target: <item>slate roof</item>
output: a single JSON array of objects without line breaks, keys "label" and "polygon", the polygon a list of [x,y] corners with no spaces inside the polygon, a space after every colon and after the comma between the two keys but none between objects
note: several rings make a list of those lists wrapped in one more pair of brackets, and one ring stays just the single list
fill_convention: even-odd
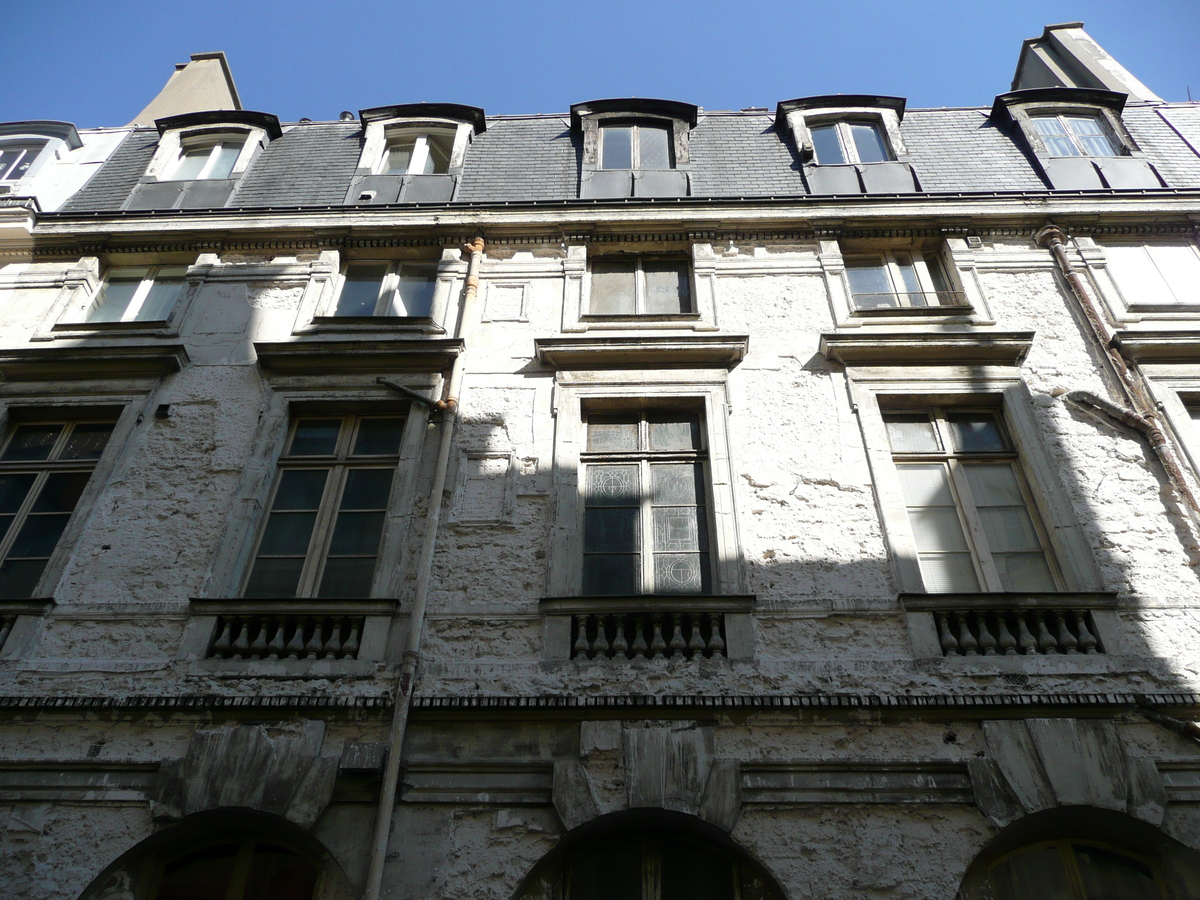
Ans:
[{"label": "slate roof", "polygon": [[[578,196],[581,139],[566,115],[493,118],[468,149],[456,203],[490,203],[575,200]],[[909,110],[900,128],[923,192],[1040,191],[1048,189],[1021,140],[990,121],[987,108]],[[791,196],[807,193],[792,139],[773,128],[773,116],[750,111],[704,113],[690,135],[692,195],[701,198]],[[361,151],[361,126],[356,122],[293,125],[256,158],[227,205],[244,208],[341,206]],[[1189,104],[1130,104],[1124,111],[1124,122],[1142,150],[1172,188],[1200,187],[1200,107]],[[152,129],[135,129],[97,173],[61,210],[65,213],[119,210],[150,161],[159,135]]]}]

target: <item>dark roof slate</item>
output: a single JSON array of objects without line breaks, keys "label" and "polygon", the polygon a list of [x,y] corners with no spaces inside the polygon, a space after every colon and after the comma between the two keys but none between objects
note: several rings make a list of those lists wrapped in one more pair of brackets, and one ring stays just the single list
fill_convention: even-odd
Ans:
[{"label": "dark roof slate", "polygon": [[355,123],[294,126],[279,138],[269,143],[249,167],[228,205],[235,207],[267,207],[271,206],[304,207],[342,205],[361,152],[360,127]]},{"label": "dark roof slate", "polygon": [[569,118],[559,117],[497,120],[489,123],[487,130],[476,137],[466,154],[461,185],[457,199],[464,202],[495,202],[563,199],[578,196],[578,162],[581,145],[570,129]]},{"label": "dark roof slate", "polygon": [[62,213],[119,210],[148,167],[160,137],[154,127],[133,130],[87,183],[60,208]]}]

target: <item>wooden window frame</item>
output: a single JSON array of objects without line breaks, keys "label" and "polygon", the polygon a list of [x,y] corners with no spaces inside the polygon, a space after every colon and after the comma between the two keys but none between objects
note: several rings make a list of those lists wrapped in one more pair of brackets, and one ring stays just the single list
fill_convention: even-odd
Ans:
[{"label": "wooden window frame", "polygon": [[[597,168],[601,170],[614,171],[645,171],[646,167],[641,164],[641,130],[645,128],[666,132],[668,159],[669,164],[666,170],[676,170],[677,164],[674,146],[674,130],[671,123],[665,121],[623,120],[606,120],[599,124],[599,151],[597,155]],[[605,163],[606,130],[617,128],[631,128],[630,167],[608,167]]]},{"label": "wooden window frame", "polygon": [[[657,254],[614,254],[593,256],[588,263],[588,290],[587,303],[588,311],[580,317],[585,320],[636,319],[671,319],[683,317],[697,318],[696,289],[692,259],[684,254],[661,253]],[[634,313],[605,313],[592,311],[592,280],[593,266],[597,263],[630,262],[634,264]],[[676,313],[647,312],[647,291],[645,277],[645,266],[647,262],[677,263],[680,269],[684,272],[688,289],[688,310]]]},{"label": "wooden window frame", "polygon": [[[334,320],[350,320],[362,318],[407,319],[425,320],[433,316],[439,277],[440,266],[438,260],[410,260],[354,259],[345,262],[338,275],[329,309],[325,316]],[[353,314],[338,314],[337,310],[350,268],[364,265],[381,265],[387,268],[381,281],[374,311],[368,316],[357,316]],[[428,270],[431,275],[432,291],[429,302],[429,309],[422,315],[394,315],[389,311],[394,308],[394,300],[399,295],[401,274],[406,266]]]},{"label": "wooden window frame", "polygon": [[[821,160],[816,152],[814,143],[814,161],[816,165],[871,165],[882,162],[896,162],[896,153],[889,138],[888,131],[883,122],[874,117],[849,117],[845,118],[811,120],[806,122],[810,137],[814,129],[833,126],[842,151],[843,162],[830,162]],[[850,129],[852,125],[869,126],[874,130],[887,155],[887,159],[868,162],[863,162],[859,157],[857,146]]]}]

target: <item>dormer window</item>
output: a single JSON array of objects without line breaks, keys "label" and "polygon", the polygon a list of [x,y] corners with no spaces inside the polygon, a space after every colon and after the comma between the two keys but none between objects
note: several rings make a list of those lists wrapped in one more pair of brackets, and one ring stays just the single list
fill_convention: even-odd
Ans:
[{"label": "dormer window", "polygon": [[1090,115],[1052,114],[1048,115],[1031,115],[1030,120],[1050,155],[1060,157],[1079,156],[1090,157],[1121,156],[1119,143],[1112,138],[1100,117]]},{"label": "dormer window", "polygon": [[816,163],[829,165],[857,163],[873,163],[889,161],[893,158],[888,148],[882,127],[878,122],[866,121],[842,121],[823,124],[815,124],[810,128]]},{"label": "dormer window", "polygon": [[40,142],[24,142],[0,143],[0,181],[17,181],[25,175],[42,150],[46,145],[46,141]]},{"label": "dormer window", "polygon": [[183,144],[182,152],[177,165],[167,180],[179,181],[188,180],[228,179],[246,143],[245,134],[237,136],[211,136],[188,141]]},{"label": "dormer window", "polygon": [[604,124],[600,129],[600,169],[670,169],[674,167],[671,151],[671,131],[666,125],[648,124],[614,124]]},{"label": "dormer window", "polygon": [[419,132],[398,135],[390,138],[387,145],[382,175],[444,175],[448,173],[454,145],[454,132]]}]

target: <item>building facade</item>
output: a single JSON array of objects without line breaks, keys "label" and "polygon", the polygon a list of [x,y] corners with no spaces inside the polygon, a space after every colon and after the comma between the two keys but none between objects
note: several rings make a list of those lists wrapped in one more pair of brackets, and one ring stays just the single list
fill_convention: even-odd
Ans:
[{"label": "building facade", "polygon": [[563,114],[496,117],[462,104],[403,104],[292,124],[243,108],[222,54],[196,54],[130,126],[87,131],[58,121],[0,124],[0,882],[11,897],[584,900],[886,898],[1186,898],[1200,896],[1200,429],[1200,106],[1161,101],[1071,22],[1024,43],[1012,89],[979,108],[908,110],[902,97],[841,95],[781,100],[776,110],[709,111],[675,100],[611,99],[579,103]]}]

